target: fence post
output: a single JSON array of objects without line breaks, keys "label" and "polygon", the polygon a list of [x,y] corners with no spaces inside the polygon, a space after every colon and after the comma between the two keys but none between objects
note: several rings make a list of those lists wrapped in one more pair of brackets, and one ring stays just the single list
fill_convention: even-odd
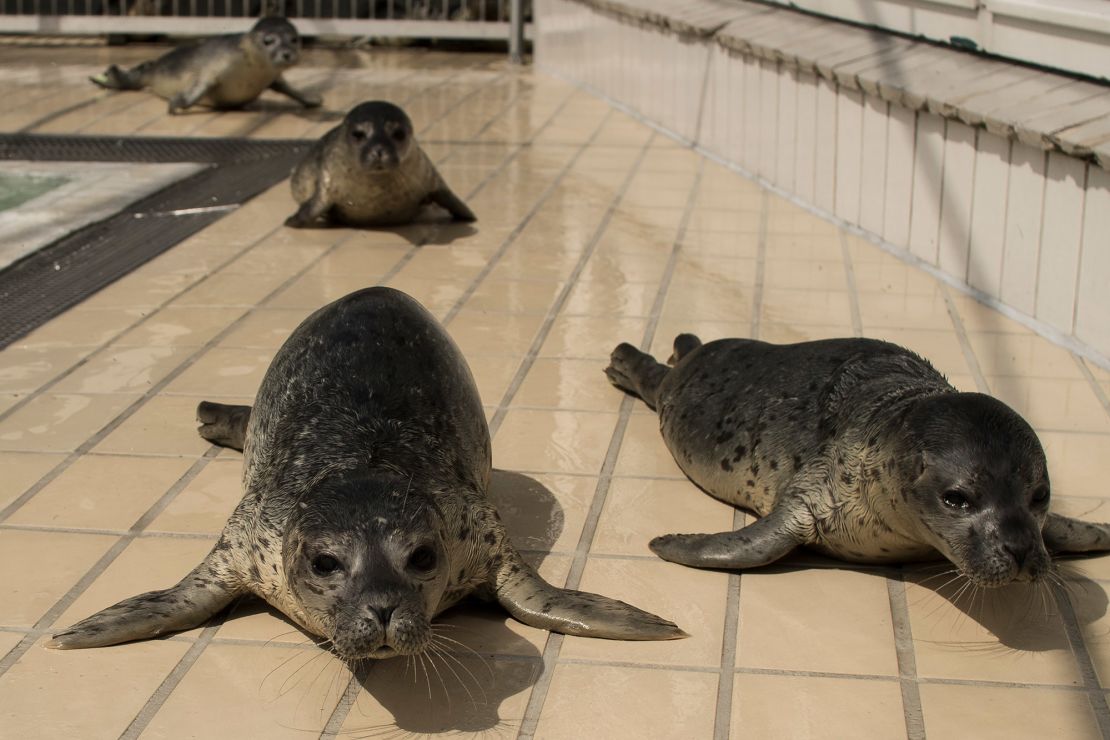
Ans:
[{"label": "fence post", "polygon": [[509,50],[510,62],[514,64],[523,64],[524,60],[523,56],[524,36],[523,0],[510,0],[509,39]]}]

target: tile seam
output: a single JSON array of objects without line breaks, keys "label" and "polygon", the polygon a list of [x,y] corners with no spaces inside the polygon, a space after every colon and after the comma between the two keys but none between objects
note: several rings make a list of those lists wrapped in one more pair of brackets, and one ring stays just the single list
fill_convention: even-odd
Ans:
[{"label": "tile seam", "polygon": [[[728,573],[727,590],[717,694],[714,715],[713,740],[729,740],[732,728],[733,698],[735,687],[736,663],[739,655],[740,621],[740,601],[744,582],[742,570]],[[763,295],[768,246],[768,231],[770,203],[766,189],[760,188],[760,213],[756,252],[756,270],[753,287],[752,314],[749,324],[750,338],[758,340],[762,323]],[[733,507],[733,529],[738,531],[748,523],[748,516],[741,508]]]},{"label": "tile seam", "polygon": [[1101,685],[1089,651],[1084,640],[1083,631],[1072,603],[1064,587],[1058,583],[1052,583],[1051,588],[1060,613],[1069,645],[1075,661],[1077,671],[1087,695],[1101,737],[1105,739],[1110,738],[1110,706],[1108,706],[1106,694]]},{"label": "tile seam", "polygon": [[[578,589],[611,483],[619,454],[636,399],[625,394],[621,400],[617,418],[571,565],[565,581],[565,588]],[[641,168],[646,156],[657,136],[653,132],[648,138],[589,242],[586,250],[553,307],[543,335],[538,337],[533,345],[533,362],[555,317],[561,311],[585,266],[594,253],[612,218]],[[530,740],[535,737],[565,639],[563,635],[552,633],[548,638],[543,654],[543,669],[531,692],[517,736],[518,740]],[[650,348],[689,221],[694,208],[704,166],[703,160],[699,160],[699,168],[690,189],[683,215],[678,225],[666,266],[653,302],[652,312],[655,316],[644,329],[640,345],[645,350]],[[521,366],[524,373],[531,367],[531,362]],[[512,395],[502,400],[510,403]]]},{"label": "tile seam", "polygon": [[[331,740],[336,737],[354,704],[354,700],[345,703],[342,699],[334,708],[319,736],[320,740]],[[593,135],[580,145],[577,151],[552,184],[541,196],[539,204],[529,212],[529,219],[540,207],[561,180],[570,170],[577,158],[590,146],[609,118],[608,113],[598,125]],[[357,698],[364,672],[357,671],[352,673],[343,695],[344,699],[352,694]],[[576,92],[572,90],[557,109],[532,135],[532,140],[546,129]],[[458,300],[452,309],[456,315],[458,310],[474,291],[470,291]],[[504,241],[496,255],[502,255],[515,238]],[[512,107],[508,107],[499,112],[493,119],[503,116]],[[471,283],[484,279],[485,273],[480,272]],[[516,149],[511,158],[515,158],[525,147],[521,146]],[[441,323],[446,326],[453,314],[449,314]],[[365,668],[366,673],[372,668],[371,664]],[[481,185],[489,181],[488,177]]]},{"label": "tile seam", "polygon": [[964,323],[956,305],[947,287],[941,283],[940,288],[952,326],[966,363],[979,391],[986,394],[990,394],[990,388],[969,338]]}]

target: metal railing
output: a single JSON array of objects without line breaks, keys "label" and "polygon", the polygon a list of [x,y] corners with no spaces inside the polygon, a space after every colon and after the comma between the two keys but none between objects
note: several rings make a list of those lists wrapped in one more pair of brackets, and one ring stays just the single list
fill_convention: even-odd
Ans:
[{"label": "metal railing", "polygon": [[524,39],[530,34],[531,0],[0,0],[0,32],[52,35],[146,34],[207,35],[245,30],[260,15],[282,15],[291,19],[303,36],[348,36],[352,37],[507,40],[513,61],[522,60]]}]

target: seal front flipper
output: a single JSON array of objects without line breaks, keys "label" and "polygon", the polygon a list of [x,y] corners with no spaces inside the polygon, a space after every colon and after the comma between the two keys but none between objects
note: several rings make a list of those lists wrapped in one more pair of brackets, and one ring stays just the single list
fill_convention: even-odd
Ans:
[{"label": "seal front flipper", "polygon": [[314,108],[322,105],[322,98],[318,95],[311,93],[300,91],[291,86],[283,77],[279,76],[270,86],[270,89],[287,96],[307,108]]},{"label": "seal front flipper", "polygon": [[198,434],[206,440],[218,445],[241,451],[243,450],[251,407],[243,405],[228,405],[202,401],[197,408]]},{"label": "seal front flipper", "polygon": [[311,225],[315,222],[324,217],[331,207],[330,203],[320,195],[319,190],[308,200],[302,203],[296,212],[285,220],[284,225],[294,228],[303,228]]},{"label": "seal front flipper", "polygon": [[211,553],[206,560],[176,585],[168,589],[144,593],[124,600],[54,634],[47,647],[65,649],[98,647],[145,639],[198,626],[225,608],[240,594],[239,590],[222,581],[214,568]]},{"label": "seal front flipper", "polygon": [[200,78],[189,89],[175,95],[170,99],[168,111],[171,114],[175,114],[192,106],[199,102],[209,91],[214,81],[204,78]]},{"label": "seal front flipper", "polygon": [[795,548],[808,542],[813,525],[806,509],[799,503],[779,505],[766,516],[739,530],[715,534],[672,534],[654,538],[649,544],[650,549],[665,560],[695,567],[737,569],[751,568],[769,564],[784,557]]},{"label": "seal front flipper", "polygon": [[1077,553],[1110,551],[1110,525],[1087,522],[1049,512],[1042,531],[1045,546],[1050,552],[1061,553]]},{"label": "seal front flipper", "polygon": [[476,216],[462,200],[445,185],[440,187],[429,194],[428,201],[440,206],[451,214],[454,220],[466,222],[473,222],[477,220]]},{"label": "seal front flipper", "polygon": [[496,575],[495,595],[497,600],[516,619],[531,626],[570,635],[621,640],[667,640],[689,636],[672,622],[620,601],[591,593],[558,588],[544,581],[531,566],[521,560],[517,553],[508,554]]}]

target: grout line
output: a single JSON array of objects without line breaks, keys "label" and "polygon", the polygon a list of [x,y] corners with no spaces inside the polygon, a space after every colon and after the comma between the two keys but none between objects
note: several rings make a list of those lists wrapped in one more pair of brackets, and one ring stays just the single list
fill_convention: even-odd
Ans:
[{"label": "grout line", "polygon": [[[621,401],[617,419],[569,571],[564,583],[566,589],[575,589],[579,587],[591,546],[595,537],[599,520],[606,501],[624,437],[636,400],[625,394]],[[545,338],[555,316],[561,309],[605,231],[643,163],[647,153],[656,137],[654,133],[648,138],[601,220],[576,266],[551,310],[550,316],[519,372],[527,372]],[[535,737],[565,637],[561,634],[550,633],[542,655],[543,666],[540,676],[534,685],[518,731],[517,740],[529,740]],[[640,345],[645,351],[650,348],[686,231],[696,200],[704,165],[700,160],[699,168],[690,192],[652,308],[653,317],[645,328]],[[499,411],[506,408],[513,396],[507,394]],[[513,394],[520,383],[514,377]]]},{"label": "grout line", "polygon": [[753,308],[749,332],[751,339],[758,339],[760,335],[767,248],[767,236],[769,212],[769,196],[768,191],[764,189],[760,194],[761,199],[760,220],[753,294],[752,302]]},{"label": "grout line", "polygon": [[[595,251],[600,239],[636,173],[655,137],[652,135],[642,147],[635,162],[622,182],[586,246],[580,255],[573,269],[563,282],[563,286],[549,308],[541,325],[502,398],[489,424],[491,438],[495,436],[509,409],[509,404],[519,389],[539,354],[539,351],[546,340],[558,315],[567,301],[575,283]],[[609,120],[612,112],[606,114],[603,124]],[[595,135],[601,131],[600,125]]]},{"label": "grout line", "polygon": [[216,633],[223,624],[224,616],[219,616],[205,627],[198,639],[186,652],[149,698],[120,736],[120,740],[131,740],[140,736],[166,701],[211,642]]},{"label": "grout line", "polygon": [[924,740],[926,736],[913,641],[912,628],[906,595],[904,578],[899,575],[886,577],[886,581],[891,617],[906,730],[907,740]]},{"label": "grout line", "polygon": [[1081,627],[1073,604],[1065,588],[1060,583],[1052,583],[1051,588],[1057,604],[1070,648],[1075,659],[1077,669],[1084,687],[1087,691],[1087,696],[1102,738],[1110,738],[1110,707],[1108,707],[1106,695],[1103,691],[1089,651],[1085,643]]},{"label": "grout line", "polygon": [[1083,359],[1072,353],[1072,357],[1079,369],[1081,374],[1086,378],[1094,394],[1108,414],[1110,414],[1110,399]]},{"label": "grout line", "polygon": [[981,367],[967,334],[966,329],[958,310],[946,286],[942,284],[939,287],[942,295],[958,341],[968,367],[979,391],[986,394],[990,393],[989,384],[982,371]]},{"label": "grout line", "polygon": [[[740,601],[743,584],[742,571],[735,571],[728,574],[727,595],[714,723],[714,740],[727,740],[730,736],[740,624]],[[766,191],[761,191],[759,229],[756,254],[756,271],[754,281],[752,316],[750,320],[749,334],[751,339],[759,340],[767,251],[769,210],[770,202]],[[733,530],[742,529],[748,522],[747,514],[739,508],[734,508],[733,519]]]},{"label": "grout line", "polygon": [[854,337],[863,337],[863,332],[858,289],[855,277],[853,262],[847,240],[847,233],[843,230],[838,228],[838,233],[841,249],[850,306],[852,328]]},{"label": "grout line", "polygon": [[[334,708],[320,736],[321,740],[332,740],[344,723],[357,698],[362,682],[374,665],[368,663],[364,668],[352,673],[344,693],[344,697]],[[599,124],[594,133],[579,148],[568,163],[555,179],[550,187],[544,191],[535,207],[527,214],[526,219],[530,220],[584,151],[590,146],[609,118],[608,113]],[[446,326],[488,273],[488,270],[483,270],[473,279],[470,287],[456,303],[441,324]],[[532,133],[531,139],[537,138],[557,117],[574,94],[573,89],[558,107],[539,128]],[[515,229],[489,260],[499,260],[516,237],[523,225]],[[516,157],[525,148],[522,144],[506,159],[506,163]],[[485,179],[467,198],[471,197],[490,180],[492,176]],[[493,117],[492,122],[510,110],[512,106],[503,109]],[[350,694],[356,698],[350,701],[345,700]],[[399,268],[391,273],[390,277],[397,272]],[[383,284],[388,278],[383,278]]]},{"label": "grout line", "polygon": [[[363,661],[354,668],[347,666],[351,673],[351,677],[343,691],[342,695],[330,714],[326,723],[319,735],[320,740],[332,740],[338,737],[351,710],[357,703],[363,685],[368,679],[375,665],[374,661]],[[311,647],[319,647],[312,643]]]}]

